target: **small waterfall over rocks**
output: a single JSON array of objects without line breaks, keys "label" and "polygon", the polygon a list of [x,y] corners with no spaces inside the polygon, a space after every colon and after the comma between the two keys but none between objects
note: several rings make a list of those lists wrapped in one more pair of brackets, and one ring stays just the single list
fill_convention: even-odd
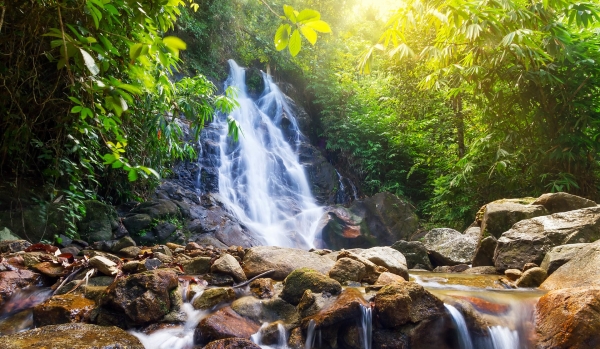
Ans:
[{"label": "small waterfall over rocks", "polygon": [[[304,169],[299,160],[298,150],[305,138],[298,127],[292,108],[288,104],[285,97],[269,75],[263,73],[265,89],[262,95],[255,101],[248,96],[245,81],[245,70],[230,59],[230,75],[225,85],[237,88],[239,107],[229,115],[217,115],[214,122],[203,133],[204,141],[199,160],[199,185],[202,192],[218,192],[220,199],[231,212],[255,235],[256,239],[266,245],[307,248],[314,247],[315,232],[323,210],[315,201]],[[241,130],[238,142],[234,142],[227,134],[228,117],[237,120]]]}]

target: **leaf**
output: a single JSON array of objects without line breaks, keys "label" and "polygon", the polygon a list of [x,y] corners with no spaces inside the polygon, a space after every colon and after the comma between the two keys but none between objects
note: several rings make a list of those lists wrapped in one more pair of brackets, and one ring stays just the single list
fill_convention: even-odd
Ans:
[{"label": "leaf", "polygon": [[290,54],[294,57],[300,52],[301,48],[301,38],[300,34],[298,30],[294,30],[290,38],[289,44],[289,48]]},{"label": "leaf", "polygon": [[297,22],[309,21],[313,21],[320,20],[320,13],[317,11],[310,9],[305,9],[300,12],[296,18]]},{"label": "leaf", "polygon": [[85,65],[91,73],[91,74],[95,76],[96,75],[100,72],[100,70],[92,56],[86,51],[82,49],[80,49],[80,51],[83,57]]},{"label": "leaf", "polygon": [[102,35],[99,35],[99,39],[107,50],[114,54],[118,56],[120,56],[119,52],[118,51],[112,44],[109,40]]},{"label": "leaf", "polygon": [[138,175],[136,169],[130,169],[128,175],[128,180],[132,182],[137,180],[138,179]]},{"label": "leaf", "polygon": [[164,38],[163,37],[163,42],[166,46],[172,50],[177,52],[180,50],[184,50],[188,47],[187,46],[185,42],[179,38],[174,36],[168,36]]},{"label": "leaf", "polygon": [[329,25],[324,21],[320,20],[315,20],[317,21],[313,21],[305,23],[305,26],[309,27],[313,29],[318,32],[325,33],[331,33],[331,29]]},{"label": "leaf", "polygon": [[317,39],[317,34],[314,30],[310,28],[305,26],[301,26],[299,29],[303,36],[313,45],[316,43]]},{"label": "leaf", "polygon": [[293,7],[286,5],[283,6],[283,7],[285,15],[292,23],[296,23],[297,21],[294,9],[293,8]]},{"label": "leaf", "polygon": [[130,47],[130,58],[132,61],[136,59],[140,54],[142,50],[143,45],[140,43],[136,43]]},{"label": "leaf", "polygon": [[274,39],[276,50],[280,51],[286,48],[288,44],[289,40],[290,25],[288,24],[282,24],[278,29],[276,32]]}]

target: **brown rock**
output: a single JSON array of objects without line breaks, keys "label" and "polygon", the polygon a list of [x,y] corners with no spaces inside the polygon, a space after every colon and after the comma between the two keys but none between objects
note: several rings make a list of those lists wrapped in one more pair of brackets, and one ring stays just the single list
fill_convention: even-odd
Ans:
[{"label": "brown rock", "polygon": [[208,316],[201,321],[195,331],[194,336],[195,343],[202,345],[218,339],[233,338],[237,337],[238,338],[250,339],[250,336],[258,331],[259,326],[255,323],[243,318],[229,307],[225,307]]},{"label": "brown rock", "polygon": [[20,289],[37,283],[40,279],[41,275],[28,270],[22,269],[23,270],[5,271],[0,273],[0,306],[2,306],[7,299],[13,294],[16,289]]},{"label": "brown rock", "polygon": [[352,252],[344,250],[342,250],[338,255],[337,259],[346,258],[352,259],[361,263],[365,266],[366,270],[366,274],[363,278],[363,281],[371,284],[375,283],[381,273],[388,271],[387,268],[377,265],[366,258]]},{"label": "brown rock", "polygon": [[106,275],[112,276],[118,273],[117,263],[103,256],[94,256],[89,260],[89,264],[95,268],[96,268],[102,273]]},{"label": "brown rock", "polygon": [[387,285],[396,282],[400,283],[405,282],[404,278],[401,276],[387,272],[383,272],[379,277],[375,283],[375,285]]},{"label": "brown rock", "polygon": [[297,328],[292,329],[289,336],[288,343],[288,347],[291,349],[304,349],[306,340],[303,335],[302,330],[300,327],[295,327]]},{"label": "brown rock", "polygon": [[268,278],[260,278],[255,280],[250,283],[250,291],[257,297],[261,299],[271,298],[276,293],[274,288],[272,279]]},{"label": "brown rock", "polygon": [[44,275],[52,278],[56,278],[64,276],[67,274],[67,270],[59,263],[47,262],[40,262],[42,263],[35,264],[32,268]]},{"label": "brown rock", "polygon": [[194,309],[209,309],[219,304],[227,302],[232,302],[235,298],[235,293],[232,288],[226,287],[228,288],[216,288],[206,289],[200,296],[195,298],[193,302]]},{"label": "brown rock", "polygon": [[543,205],[551,214],[570,211],[585,208],[597,206],[596,202],[574,195],[562,192],[550,193],[544,194],[535,200],[531,205]]},{"label": "brown rock", "polygon": [[283,282],[284,286],[280,296],[284,300],[291,304],[295,305],[299,303],[305,291],[310,290],[313,292],[326,292],[335,295],[339,294],[342,289],[341,284],[337,281],[328,277],[320,272],[306,268],[302,268],[295,270],[289,274]]},{"label": "brown rock", "polygon": [[294,270],[300,268],[310,268],[318,271],[326,275],[333,266],[335,262],[324,256],[298,249],[286,248],[271,246],[257,246],[249,249],[244,256],[243,263],[243,269],[246,276],[250,278],[269,270],[275,270],[269,276],[275,280],[283,280]]},{"label": "brown rock", "polygon": [[204,274],[210,272],[211,261],[211,257],[197,257],[190,260],[187,260],[181,263],[185,274]]},{"label": "brown rock", "polygon": [[321,311],[315,315],[302,319],[302,326],[305,330],[311,320],[315,321],[316,328],[319,329],[339,324],[345,322],[354,321],[362,316],[362,308],[370,306],[364,299],[360,291],[354,288],[346,288],[337,298],[332,305]]},{"label": "brown rock", "polygon": [[231,275],[236,282],[242,282],[248,280],[242,268],[239,263],[232,255],[228,254],[224,254],[214,262],[210,269],[211,272],[215,273],[221,273]]},{"label": "brown rock", "polygon": [[563,265],[548,277],[540,287],[545,290],[552,290],[564,288],[572,288],[588,286],[600,286],[600,240],[598,240],[572,258],[570,261]]},{"label": "brown rock", "polygon": [[459,265],[447,266],[439,266],[434,269],[433,272],[438,273],[458,273],[466,271],[470,267],[466,264],[457,264]]},{"label": "brown rock", "polygon": [[66,294],[64,295],[58,295],[54,296],[33,308],[33,319],[35,327],[68,323],[73,323],[88,322],[91,311],[95,308],[95,302],[77,294]]},{"label": "brown rock", "polygon": [[465,274],[475,274],[484,275],[482,274],[493,275],[498,274],[494,266],[480,266],[478,267],[472,267],[462,272]]},{"label": "brown rock", "polygon": [[527,270],[538,267],[539,266],[535,263],[531,263],[532,262],[528,263],[525,263],[522,269],[523,272],[527,271]]},{"label": "brown rock", "polygon": [[213,341],[207,344],[203,349],[260,349],[261,347],[251,341],[247,339],[241,338],[227,338]]},{"label": "brown rock", "polygon": [[581,287],[552,291],[541,297],[536,308],[536,331],[538,335],[537,349],[565,349],[569,348],[586,349],[600,348],[600,287]]},{"label": "brown rock", "polygon": [[547,277],[547,273],[544,269],[537,267],[533,267],[535,268],[528,269],[524,272],[522,276],[516,281],[516,287],[536,287],[540,286]]},{"label": "brown rock", "polygon": [[332,279],[336,280],[341,283],[349,281],[354,281],[359,282],[363,279],[366,274],[366,268],[364,264],[349,258],[339,258],[336,262],[332,269],[329,271],[329,275]]},{"label": "brown rock", "polygon": [[516,269],[507,269],[504,273],[507,278],[511,281],[515,281],[519,279],[522,275],[523,274],[520,270]]}]

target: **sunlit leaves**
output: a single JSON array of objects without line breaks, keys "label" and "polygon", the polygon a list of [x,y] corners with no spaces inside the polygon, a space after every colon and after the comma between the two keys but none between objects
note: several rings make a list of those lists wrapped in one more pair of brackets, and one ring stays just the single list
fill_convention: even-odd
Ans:
[{"label": "sunlit leaves", "polygon": [[298,30],[294,30],[290,38],[289,43],[289,49],[291,56],[295,56],[300,52],[301,48],[301,38],[300,34]]},{"label": "sunlit leaves", "polygon": [[289,37],[291,30],[291,28],[289,24],[282,24],[277,30],[274,38],[275,46],[278,51],[280,51],[286,48],[289,42]]},{"label": "sunlit leaves", "polygon": [[163,38],[163,42],[165,45],[167,47],[178,56],[180,50],[184,50],[188,47],[187,46],[185,42],[179,38],[174,36],[168,36]]},{"label": "sunlit leaves", "polygon": [[287,47],[290,53],[294,58],[300,51],[302,46],[302,35],[312,46],[316,43],[318,36],[317,32],[330,34],[331,30],[328,24],[320,19],[320,12],[310,9],[306,9],[299,12],[295,10],[290,6],[284,4],[283,8],[285,16],[282,16],[283,19],[287,19],[290,23],[285,23],[279,26],[274,37],[274,45],[279,52]]}]

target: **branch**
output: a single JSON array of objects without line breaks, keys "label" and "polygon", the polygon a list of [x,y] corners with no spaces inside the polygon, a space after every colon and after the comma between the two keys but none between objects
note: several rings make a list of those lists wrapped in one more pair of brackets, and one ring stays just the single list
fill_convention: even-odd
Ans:
[{"label": "branch", "polygon": [[62,38],[63,42],[63,46],[65,58],[65,63],[68,73],[69,77],[71,81],[71,85],[73,86],[75,85],[73,76],[70,67],[69,59],[67,51],[65,34],[63,22],[61,14],[60,6],[57,6],[60,25],[61,27]]},{"label": "branch", "polygon": [[280,15],[275,12],[264,0],[260,0],[275,16],[280,17]]},{"label": "branch", "polygon": [[2,28],[4,20],[4,19],[6,8],[6,6],[2,6],[2,12],[0,18],[0,33]]}]

